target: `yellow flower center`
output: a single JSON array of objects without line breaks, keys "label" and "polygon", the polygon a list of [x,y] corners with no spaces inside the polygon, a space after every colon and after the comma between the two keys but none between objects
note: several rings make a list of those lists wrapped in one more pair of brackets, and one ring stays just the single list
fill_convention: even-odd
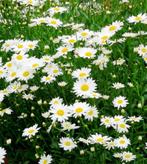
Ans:
[{"label": "yellow flower center", "polygon": [[57,21],[55,20],[51,20],[50,23],[54,25],[58,24],[57,23]]},{"label": "yellow flower center", "polygon": [[80,34],[84,37],[85,37],[89,34],[87,32],[83,32]]},{"label": "yellow flower center", "polygon": [[122,104],[123,102],[123,100],[118,100],[117,102],[118,104]]},{"label": "yellow flower center", "polygon": [[55,7],[54,10],[55,11],[57,12],[61,9],[59,7]]},{"label": "yellow flower center", "polygon": [[78,75],[81,77],[85,77],[86,75],[86,73],[82,72]]},{"label": "yellow flower center", "polygon": [[64,110],[60,109],[57,111],[57,115],[62,116],[64,115]]},{"label": "yellow flower center", "polygon": [[29,129],[28,132],[30,134],[31,134],[36,130],[32,129]]},{"label": "yellow flower center", "polygon": [[66,48],[65,46],[62,50],[62,53],[66,53],[68,50],[67,46]]},{"label": "yellow flower center", "polygon": [[57,69],[55,69],[54,68],[53,73],[55,73],[55,74],[59,72],[59,70]]},{"label": "yellow flower center", "polygon": [[50,81],[51,79],[50,75],[49,77],[48,75],[45,79],[46,81]]},{"label": "yellow flower center", "polygon": [[2,69],[1,71],[0,69],[0,75],[4,74],[3,73]]},{"label": "yellow flower center", "polygon": [[36,63],[31,66],[34,68],[35,68],[39,66],[39,65],[40,64]]},{"label": "yellow flower center", "polygon": [[135,19],[136,21],[140,21],[142,19],[141,16],[136,16]]},{"label": "yellow flower center", "polygon": [[48,161],[45,159],[43,162],[43,164],[48,164]]},{"label": "yellow flower center", "polygon": [[147,53],[147,48],[143,48],[140,50],[144,53]]},{"label": "yellow flower center", "polygon": [[89,110],[87,114],[90,116],[94,115],[93,114],[93,110],[90,110],[90,112]]},{"label": "yellow flower center", "polygon": [[18,47],[19,48],[23,48],[23,44],[18,44],[17,48]]},{"label": "yellow flower center", "polygon": [[125,157],[126,158],[128,159],[132,157],[131,156],[130,154],[126,154]]},{"label": "yellow flower center", "polygon": [[40,19],[39,22],[41,23],[45,23],[45,19]]},{"label": "yellow flower center", "polygon": [[18,60],[22,60],[23,58],[23,56],[21,55],[17,55],[16,59]]},{"label": "yellow flower center", "polygon": [[116,26],[113,25],[109,27],[109,30],[112,31],[116,30]]},{"label": "yellow flower center", "polygon": [[27,77],[31,74],[27,71],[25,71],[23,74],[24,77]]},{"label": "yellow flower center", "polygon": [[10,67],[8,68],[12,67],[12,63],[7,63],[7,67]]},{"label": "yellow flower center", "polygon": [[63,144],[66,146],[71,146],[71,142],[69,141],[67,141]]},{"label": "yellow flower center", "polygon": [[105,140],[101,137],[98,137],[96,140],[97,142],[101,143]]},{"label": "yellow flower center", "polygon": [[118,125],[122,128],[126,128],[126,126],[127,125],[123,124]]},{"label": "yellow flower center", "polygon": [[125,140],[123,139],[118,142],[122,145],[124,145],[125,144]]},{"label": "yellow flower center", "polygon": [[105,123],[110,123],[110,120],[109,119],[105,119]]},{"label": "yellow flower center", "polygon": [[92,53],[90,52],[86,52],[85,55],[87,57],[91,57],[92,55]]},{"label": "yellow flower center", "polygon": [[102,36],[101,39],[102,39],[102,43],[105,43],[107,41],[109,37],[107,36]]},{"label": "yellow flower center", "polygon": [[117,122],[121,120],[119,118],[115,118],[114,121]]},{"label": "yellow flower center", "polygon": [[12,72],[10,76],[13,77],[17,76],[16,75],[16,72]]},{"label": "yellow flower center", "polygon": [[77,107],[75,111],[77,112],[75,113],[79,113],[83,112],[83,108],[79,107],[78,108]]},{"label": "yellow flower center", "polygon": [[70,43],[75,43],[75,40],[74,39],[70,39],[69,42]]},{"label": "yellow flower center", "polygon": [[29,44],[28,46],[30,49],[34,47],[33,44]]},{"label": "yellow flower center", "polygon": [[81,90],[84,91],[88,91],[89,89],[89,85],[85,84],[84,83],[81,87]]},{"label": "yellow flower center", "polygon": [[29,0],[28,3],[29,4],[31,5],[33,2],[33,0]]}]

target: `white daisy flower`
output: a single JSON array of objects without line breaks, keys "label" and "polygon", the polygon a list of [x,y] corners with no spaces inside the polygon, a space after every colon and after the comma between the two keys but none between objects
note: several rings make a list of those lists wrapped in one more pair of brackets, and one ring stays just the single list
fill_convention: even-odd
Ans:
[{"label": "white daisy flower", "polygon": [[75,54],[80,57],[84,58],[88,58],[89,59],[94,58],[97,51],[96,49],[92,48],[82,47],[84,48],[78,48],[75,50]]},{"label": "white daisy flower", "polygon": [[119,89],[124,88],[126,86],[124,84],[117,82],[115,84],[114,82],[112,88]]},{"label": "white daisy flower", "polygon": [[65,150],[66,152],[67,150],[70,151],[77,147],[77,146],[73,138],[66,137],[62,137],[60,140],[59,146]]},{"label": "white daisy flower", "polygon": [[53,160],[51,155],[42,155],[38,163],[39,164],[51,164]]},{"label": "white daisy flower", "polygon": [[83,98],[87,98],[92,96],[90,95],[94,94],[92,93],[96,91],[96,84],[94,80],[90,78],[86,78],[88,79],[83,79],[77,80],[74,84],[73,88],[73,92],[78,96],[82,96]]},{"label": "white daisy flower", "polygon": [[74,103],[74,104],[70,106],[73,116],[73,117],[78,118],[76,117],[80,117],[85,114],[86,110],[89,108],[89,104],[88,104],[85,102],[78,102]]},{"label": "white daisy flower", "polygon": [[4,148],[0,147],[0,164],[3,163],[5,163],[4,160],[6,154],[6,150]]},{"label": "white daisy flower", "polygon": [[61,123],[61,125],[63,129],[61,130],[65,131],[65,130],[69,131],[75,129],[77,129],[81,126],[76,126],[76,124],[72,124],[72,123],[66,121],[66,122]]},{"label": "white daisy flower", "polygon": [[146,13],[144,14],[140,13],[142,14],[138,14],[137,16],[132,16],[127,19],[129,23],[137,23],[141,22],[142,23],[147,20],[147,14]]},{"label": "white daisy flower", "polygon": [[118,123],[118,124],[114,126],[114,129],[118,131],[120,133],[124,133],[128,132],[128,130],[130,127],[130,125],[129,125],[124,122],[122,122]]},{"label": "white daisy flower", "polygon": [[88,78],[90,75],[91,69],[89,68],[84,67],[80,69],[75,69],[77,70],[73,71],[72,76],[75,78],[81,79]]},{"label": "white daisy flower", "polygon": [[127,148],[128,146],[129,144],[130,146],[130,141],[127,137],[126,139],[126,136],[123,135],[123,136],[116,139],[114,139],[115,146],[121,149]]},{"label": "white daisy flower", "polygon": [[84,114],[85,119],[90,120],[88,121],[93,121],[93,119],[98,117],[98,109],[97,111],[96,107],[92,106],[89,106],[89,108],[87,108]]},{"label": "white daisy flower", "polygon": [[106,136],[102,136],[101,134],[96,134],[98,133],[95,134],[90,136],[88,139],[91,144],[96,144],[97,143],[102,145],[106,144],[106,141],[107,143],[110,139],[110,138]]},{"label": "white daisy flower", "polygon": [[121,157],[122,161],[129,162],[135,159],[136,159],[136,155],[133,155],[133,153],[127,151],[126,153],[126,151],[122,153]]},{"label": "white daisy flower", "polygon": [[125,98],[127,97],[121,96],[117,96],[119,97],[114,98],[113,103],[114,107],[117,107],[118,109],[122,107],[123,108],[127,106],[128,102],[129,101]]},{"label": "white daisy flower", "polygon": [[39,129],[37,124],[34,125],[34,126],[27,128],[24,129],[23,132],[22,136],[30,138],[33,136],[35,136],[35,135],[38,131],[40,128]]},{"label": "white daisy flower", "polygon": [[102,117],[100,121],[101,121],[101,124],[99,125],[105,125],[107,127],[111,127],[112,123],[112,121],[111,117],[105,116],[103,117]]},{"label": "white daisy flower", "polygon": [[70,110],[69,112],[69,107],[62,104],[60,105],[55,105],[51,107],[50,113],[51,113],[50,117],[53,121],[57,121],[62,122],[66,120],[68,120],[68,119],[71,115]]}]

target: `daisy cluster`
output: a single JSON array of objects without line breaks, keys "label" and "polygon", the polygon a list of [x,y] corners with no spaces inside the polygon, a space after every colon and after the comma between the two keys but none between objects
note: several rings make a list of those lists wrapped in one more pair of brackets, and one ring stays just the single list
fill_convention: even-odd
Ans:
[{"label": "daisy cluster", "polygon": [[[137,82],[131,79],[132,77],[136,78],[136,72],[131,74],[131,65],[136,59],[144,69],[147,62],[147,46],[143,43],[137,42],[129,47],[131,53],[130,62],[128,58],[130,52],[126,49],[129,39],[143,37],[147,34],[145,31],[125,31],[128,27],[133,29],[137,24],[147,25],[147,13],[141,13],[136,16],[130,16],[123,20],[116,20],[96,30],[87,27],[84,23],[62,22],[60,17],[55,16],[69,13],[71,5],[67,7],[59,6],[52,6],[40,16],[33,15],[26,27],[32,30],[36,28],[49,28],[40,25],[50,26],[49,30],[55,34],[52,38],[45,38],[53,45],[48,47],[39,37],[35,39],[24,39],[17,37],[13,39],[4,39],[0,41],[1,51],[5,56],[0,57],[0,80],[2,84],[0,87],[0,112],[1,126],[6,135],[2,141],[3,145],[0,149],[0,163],[4,163],[9,156],[10,146],[18,146],[19,142],[25,150],[26,146],[30,147],[26,150],[34,153],[35,162],[40,164],[61,163],[62,155],[66,158],[78,156],[82,156],[99,152],[105,152],[109,157],[108,163],[119,159],[121,164],[137,160],[138,156],[143,157],[138,152],[138,142],[134,141],[134,135],[139,138],[135,140],[142,140],[142,136],[139,136],[137,130],[140,130],[144,121],[144,116],[136,110],[142,110],[145,100],[141,94],[143,94]],[[45,5],[45,0],[41,1],[37,0],[16,0],[21,5],[37,7]],[[6,124],[10,122],[14,125],[10,131],[12,134],[7,136]],[[130,2],[122,0],[120,4],[127,4]],[[139,62],[139,58],[136,53],[144,59]],[[124,72],[128,72],[128,77],[124,76]],[[66,30],[70,32],[62,32],[62,28]],[[113,55],[117,49],[117,56]],[[124,52],[120,52],[122,47]],[[137,64],[133,66],[138,68]],[[39,25],[41,27],[33,27]]]}]

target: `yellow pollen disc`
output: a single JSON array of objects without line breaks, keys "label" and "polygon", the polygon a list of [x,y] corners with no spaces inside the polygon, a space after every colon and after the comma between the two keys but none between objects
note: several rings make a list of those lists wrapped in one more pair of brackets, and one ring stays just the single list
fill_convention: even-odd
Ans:
[{"label": "yellow pollen disc", "polygon": [[40,65],[36,63],[31,66],[34,68],[35,68],[39,66]]},{"label": "yellow pollen disc", "polygon": [[8,68],[12,67],[12,63],[7,63],[7,67],[10,67]]},{"label": "yellow pollen disc", "polygon": [[64,111],[61,109],[60,108],[57,112],[57,115],[62,116],[64,115]]},{"label": "yellow pollen disc", "polygon": [[116,30],[116,26],[113,25],[109,27],[109,30],[112,31]]},{"label": "yellow pollen disc", "polygon": [[123,102],[123,100],[118,100],[117,102],[118,104],[122,104]]},{"label": "yellow pollen disc", "polygon": [[2,69],[1,71],[0,69],[0,75],[4,74],[3,73]]},{"label": "yellow pollen disc", "polygon": [[106,124],[107,123],[110,123],[110,120],[109,119],[105,119]]},{"label": "yellow pollen disc", "polygon": [[27,77],[31,74],[27,71],[25,71],[23,74],[24,77]]},{"label": "yellow pollen disc", "polygon": [[84,91],[88,91],[89,89],[89,85],[85,84],[84,83],[81,87],[81,90]]},{"label": "yellow pollen disc", "polygon": [[8,47],[11,45],[7,43],[6,42],[5,46]]},{"label": "yellow pollen disc", "polygon": [[58,104],[60,103],[56,100],[55,99],[54,104]]},{"label": "yellow pollen disc", "polygon": [[91,109],[90,112],[89,110],[87,114],[90,116],[94,115],[93,114],[93,111]]},{"label": "yellow pollen disc", "polygon": [[128,159],[132,156],[130,154],[126,154],[125,157],[126,158]]},{"label": "yellow pollen disc", "polygon": [[43,162],[43,164],[48,164],[48,161],[45,159]]},{"label": "yellow pollen disc", "polygon": [[102,38],[102,41],[106,41],[108,38],[108,36],[102,36],[101,40]]},{"label": "yellow pollen disc", "polygon": [[77,108],[76,109],[76,113],[80,113],[83,112],[83,108],[79,108],[81,107]]},{"label": "yellow pollen disc", "polygon": [[58,7],[56,7],[55,6],[54,11],[58,11],[57,12],[61,9]]},{"label": "yellow pollen disc", "polygon": [[21,55],[17,55],[16,59],[17,57],[17,60],[22,60],[23,58],[23,56]]},{"label": "yellow pollen disc", "polygon": [[11,77],[15,77],[16,76],[16,72],[12,72],[11,75]]},{"label": "yellow pollen disc", "polygon": [[124,143],[125,145],[125,140],[120,140],[119,143],[123,145]]},{"label": "yellow pollen disc", "polygon": [[29,129],[28,132],[30,134],[32,134],[34,131],[34,129]]},{"label": "yellow pollen disc", "polygon": [[75,43],[75,40],[74,39],[70,39],[69,42],[70,43]]},{"label": "yellow pollen disc", "polygon": [[71,142],[69,141],[67,141],[63,144],[66,146],[71,146]]},{"label": "yellow pollen disc", "polygon": [[33,3],[33,0],[29,0],[28,3],[31,4]]},{"label": "yellow pollen disc", "polygon": [[97,138],[96,141],[102,143],[104,141],[103,138]]},{"label": "yellow pollen disc", "polygon": [[140,50],[144,53],[147,53],[147,48],[143,48]]},{"label": "yellow pollen disc", "polygon": [[92,53],[90,52],[86,52],[85,55],[87,57],[91,57],[92,55]]},{"label": "yellow pollen disc", "polygon": [[28,46],[30,49],[34,47],[33,44],[29,44]]},{"label": "yellow pollen disc", "polygon": [[83,32],[80,34],[84,37],[88,36],[87,35],[87,32]]},{"label": "yellow pollen disc", "polygon": [[125,124],[120,124],[119,127],[124,128],[126,128]]},{"label": "yellow pollen disc", "polygon": [[23,48],[23,45],[22,44],[18,44],[17,48],[18,47],[19,48]]},{"label": "yellow pollen disc", "polygon": [[50,23],[54,25],[58,24],[57,23],[57,21],[55,20],[51,20],[51,22]]},{"label": "yellow pollen disc", "polygon": [[65,47],[62,49],[62,53],[66,53],[68,50],[69,49]]},{"label": "yellow pollen disc", "polygon": [[53,69],[53,73],[55,73],[55,74],[59,72],[56,68],[54,71]]},{"label": "yellow pollen disc", "polygon": [[49,76],[44,79],[47,81],[51,80],[51,79]]},{"label": "yellow pollen disc", "polygon": [[136,21],[140,21],[142,18],[140,16],[136,16],[135,19]]},{"label": "yellow pollen disc", "polygon": [[81,77],[85,77],[86,75],[86,73],[82,72],[78,75]]},{"label": "yellow pollen disc", "polygon": [[45,23],[45,20],[44,19],[40,19],[39,22],[41,23]]},{"label": "yellow pollen disc", "polygon": [[119,118],[115,118],[115,119],[113,120],[117,122],[121,120]]}]

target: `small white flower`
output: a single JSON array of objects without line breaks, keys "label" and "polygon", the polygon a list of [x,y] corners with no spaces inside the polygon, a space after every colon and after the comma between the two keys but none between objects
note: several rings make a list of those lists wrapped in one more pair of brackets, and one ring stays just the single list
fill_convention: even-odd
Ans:
[{"label": "small white flower", "polygon": [[129,101],[125,98],[127,97],[121,96],[116,97],[113,101],[114,108],[115,107],[117,107],[119,109],[121,106],[122,108],[127,106],[128,102]]}]

